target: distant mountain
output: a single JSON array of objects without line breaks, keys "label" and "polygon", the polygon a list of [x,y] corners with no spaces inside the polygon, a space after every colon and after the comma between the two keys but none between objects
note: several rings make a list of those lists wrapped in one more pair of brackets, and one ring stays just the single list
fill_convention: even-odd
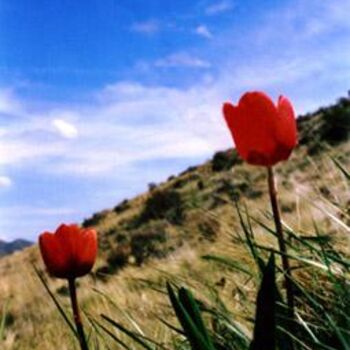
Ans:
[{"label": "distant mountain", "polygon": [[9,242],[5,242],[7,241],[0,240],[0,256],[7,255],[12,253],[16,251],[24,249],[24,248],[32,245],[34,243],[23,239],[16,239],[16,240]]}]

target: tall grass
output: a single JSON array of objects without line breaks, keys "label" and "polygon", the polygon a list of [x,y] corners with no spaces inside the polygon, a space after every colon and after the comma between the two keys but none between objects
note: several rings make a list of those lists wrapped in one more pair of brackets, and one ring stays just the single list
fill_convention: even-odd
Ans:
[{"label": "tall grass", "polygon": [[[282,253],[272,244],[267,244],[278,238],[273,223],[273,219],[270,211],[263,211],[260,216],[252,215],[248,207],[237,203],[232,203],[232,211],[236,211],[236,216],[240,224],[239,229],[230,233],[232,245],[246,251],[247,260],[237,260],[227,254],[224,250],[219,254],[203,254],[202,259],[208,266],[208,271],[215,269],[220,272],[221,279],[215,283],[209,282],[201,274],[183,277],[162,271],[163,278],[156,283],[150,280],[139,281],[161,295],[172,317],[165,319],[163,311],[153,310],[158,322],[153,319],[155,329],[161,324],[167,336],[158,338],[148,334],[136,319],[127,310],[120,310],[117,303],[107,294],[97,290],[116,311],[88,317],[91,328],[91,335],[90,347],[94,349],[136,349],[159,350],[163,349],[186,350],[253,350],[324,349],[329,350],[350,349],[350,261],[345,249],[341,249],[341,245],[348,244],[349,226],[349,214],[341,201],[330,203],[326,197],[320,202],[315,204],[330,222],[337,227],[337,235],[330,231],[315,218],[311,218],[313,223],[311,230],[296,230],[283,221],[283,226],[293,278],[293,288],[295,296],[295,319],[291,319],[286,300],[283,275],[285,271],[281,266]],[[350,175],[342,163],[334,159],[334,165],[340,173],[345,185],[349,185]],[[234,308],[222,292],[228,280],[236,287],[232,291],[231,298],[235,299]],[[262,234],[267,235],[263,241],[259,238]],[[343,215],[336,216],[334,209]],[[329,209],[324,203],[330,204]]]}]

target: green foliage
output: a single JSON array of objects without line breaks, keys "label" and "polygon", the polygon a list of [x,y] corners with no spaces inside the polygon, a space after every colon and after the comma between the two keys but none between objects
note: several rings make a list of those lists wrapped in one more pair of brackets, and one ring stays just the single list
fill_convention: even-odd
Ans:
[{"label": "green foliage", "polygon": [[314,155],[324,151],[327,145],[336,145],[340,143],[348,141],[350,136],[350,98],[341,98],[337,103],[326,108],[322,108],[312,114],[308,114],[298,119],[299,139],[299,144],[303,145],[307,145],[308,153],[310,155]]},{"label": "green foliage", "polygon": [[114,210],[115,213],[119,214],[125,211],[130,208],[130,204],[128,200],[126,199],[124,199],[124,200],[120,202],[117,206],[115,206],[113,210]]},{"label": "green foliage", "polygon": [[[208,271],[219,271],[214,280],[195,273],[194,269],[184,276],[171,276],[165,270],[163,277],[171,281],[165,290],[161,283],[164,279],[145,281],[144,285],[156,292],[168,296],[178,324],[168,319],[162,320],[156,305],[153,311],[168,330],[172,332],[174,338],[163,343],[163,339],[152,339],[127,315],[131,330],[115,317],[104,315],[92,320],[101,342],[110,341],[118,348],[128,349],[167,350],[292,350],[339,350],[350,349],[350,294],[349,283],[350,265],[349,256],[338,249],[336,240],[330,231],[318,229],[316,222],[313,230],[298,232],[287,226],[283,227],[290,261],[295,295],[296,321],[291,321],[284,299],[283,273],[280,262],[281,254],[271,243],[277,238],[272,218],[267,209],[260,218],[251,216],[247,207],[241,207],[237,206],[237,222],[241,227],[232,234],[233,244],[239,245],[248,252],[242,259],[230,255],[208,254],[201,258],[208,263]],[[141,264],[151,256],[163,257],[171,246],[165,223],[181,223],[183,216],[183,199],[178,191],[154,189],[151,194],[135,224],[126,234],[122,231],[111,234],[117,247],[107,261],[114,270],[126,265],[130,256],[135,257],[137,264]],[[252,198],[262,195],[255,192],[250,179],[244,176],[237,178],[236,186],[230,181],[221,181],[216,189],[217,197],[227,194],[224,199],[235,199],[243,194]],[[331,143],[339,139],[337,116],[323,131],[324,141]],[[204,218],[197,228],[207,240],[214,240],[218,228]],[[216,160],[216,172],[232,167],[224,156],[219,155]],[[346,181],[350,179],[349,172],[338,158],[333,158],[334,163]],[[314,185],[320,188],[320,195],[329,199],[332,191],[326,183]],[[345,230],[347,221],[339,224],[340,218],[330,213],[328,219]],[[290,215],[295,211],[290,202],[281,206],[282,210]],[[320,139],[313,140],[310,133],[306,144],[319,147]],[[318,118],[321,126],[325,118],[331,118],[325,108],[320,113],[326,117]],[[204,188],[203,183],[194,186],[197,194]],[[349,106],[347,101],[343,101],[339,108],[347,110]],[[232,297],[229,304],[222,300],[228,295]],[[178,186],[183,187],[187,182],[187,176]],[[252,300],[251,295],[257,295],[256,303]],[[332,201],[332,207],[337,207],[339,203]],[[339,110],[333,109],[333,113],[340,114]],[[339,208],[345,215],[347,209]],[[266,241],[260,238],[267,235]],[[122,310],[124,316],[128,311]],[[186,287],[177,288],[180,284]],[[106,349],[113,348],[109,344]]]},{"label": "green foliage", "polygon": [[201,181],[201,178],[199,174],[197,173],[188,173],[187,175],[180,177],[175,180],[172,185],[173,189],[181,189],[185,187],[188,184],[194,181]]},{"label": "green foliage", "polygon": [[118,244],[115,248],[111,250],[111,252],[107,258],[107,262],[110,272],[116,272],[123,268],[127,265],[128,261],[128,259],[131,253],[131,249],[130,245],[127,241],[126,243],[122,243]]},{"label": "green foliage", "polygon": [[233,201],[237,201],[240,198],[242,189],[240,184],[233,184],[231,180],[223,179],[218,187],[215,192],[218,194],[226,194],[229,198],[229,199]]},{"label": "green foliage", "polygon": [[63,285],[59,287],[56,290],[57,294],[62,295],[60,296],[65,296],[65,297],[69,296],[69,288],[65,285]]},{"label": "green foliage", "polygon": [[212,218],[208,217],[209,218],[204,218],[198,225],[199,232],[202,234],[203,238],[204,238],[209,241],[215,241],[216,238],[220,229],[220,223],[216,220]]},{"label": "green foliage", "polygon": [[164,219],[173,224],[177,225],[182,223],[184,216],[184,210],[183,201],[178,191],[172,190],[159,190],[153,192],[147,200],[144,208],[137,220],[138,225],[145,223],[152,220]]},{"label": "green foliage", "polygon": [[192,350],[215,350],[212,340],[200,314],[199,308],[190,291],[184,288],[180,289],[177,296],[169,283],[167,283],[167,289],[170,300],[175,313],[191,346]]},{"label": "green foliage", "polygon": [[99,224],[106,216],[107,215],[107,211],[104,211],[93,214],[90,218],[85,219],[82,224],[82,226],[86,228],[87,227],[95,226]]},{"label": "green foliage", "polygon": [[180,176],[187,174],[189,174],[195,172],[198,168],[198,166],[191,166],[189,167],[184,171],[180,173]]},{"label": "green foliage", "polygon": [[167,255],[167,250],[164,244],[167,242],[168,237],[165,227],[162,225],[153,225],[142,230],[132,235],[130,244],[131,248],[131,252],[132,256],[136,259],[136,264],[140,265],[146,260],[150,257],[156,257],[160,258]]},{"label": "green foliage", "polygon": [[216,152],[212,160],[212,169],[215,173],[216,172],[227,170],[231,168],[235,165],[241,163],[241,160],[240,160],[236,150],[230,149],[232,150]]},{"label": "green foliage", "polygon": [[271,254],[269,261],[264,271],[262,281],[258,293],[256,305],[256,313],[253,338],[250,348],[250,350],[276,350],[276,315],[277,293],[277,288],[275,278],[275,262],[274,255]]},{"label": "green foliage", "polygon": [[197,189],[200,191],[204,190],[205,186],[204,182],[202,181],[204,180],[198,180],[197,183]]},{"label": "green foliage", "polygon": [[350,99],[342,99],[339,103],[332,108],[325,111],[323,115],[323,126],[320,131],[321,131],[321,140],[326,140],[328,143],[333,145],[349,140],[350,130]]}]

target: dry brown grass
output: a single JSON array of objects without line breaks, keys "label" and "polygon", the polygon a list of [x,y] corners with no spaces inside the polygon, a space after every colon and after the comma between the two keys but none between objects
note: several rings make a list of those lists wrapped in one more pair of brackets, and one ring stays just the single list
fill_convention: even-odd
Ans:
[{"label": "dry brown grass", "polygon": [[[264,193],[256,198],[248,198],[246,194],[241,194],[241,203],[245,203],[252,216],[264,219],[262,213],[269,210],[266,192],[266,179],[263,169],[242,165],[235,166],[233,170],[213,173],[208,163],[193,171],[159,185],[158,189],[172,188],[175,182],[181,180],[184,184],[178,190],[193,207],[187,211],[187,217],[182,225],[169,227],[170,239],[179,242],[177,249],[163,259],[149,259],[141,267],[131,264],[103,281],[91,275],[79,280],[79,295],[85,312],[98,319],[101,313],[108,314],[131,327],[136,327],[127,316],[132,314],[141,330],[161,342],[168,342],[170,335],[156,318],[160,316],[169,319],[171,315],[167,299],[164,295],[149,288],[143,281],[147,280],[162,287],[167,276],[203,293],[203,300],[209,299],[202,284],[216,285],[220,296],[244,324],[244,317],[252,314],[253,310],[244,308],[238,289],[242,290],[253,300],[255,293],[254,285],[247,284],[246,277],[234,272],[223,282],[224,270],[201,259],[203,254],[223,254],[247,266],[252,264],[244,247],[232,242],[232,237],[240,230],[236,214],[231,202],[225,193],[217,193],[218,186],[224,179],[236,182],[247,181],[250,187]],[[5,339],[1,345],[1,349],[35,350],[75,349],[74,341],[33,270],[32,263],[44,270],[36,245],[23,251],[0,259],[0,310],[6,301],[13,323],[6,327]],[[327,154],[313,158],[307,157],[305,149],[301,146],[286,165],[278,167],[278,184],[284,222],[302,234],[312,231],[314,220],[322,224],[322,230],[335,233],[337,249],[347,250],[350,245],[344,243],[348,238],[338,235],[341,224],[336,220],[342,215],[349,215],[341,211],[349,200],[348,184]],[[97,227],[106,248],[101,253],[95,268],[103,266],[110,251],[116,247],[113,235],[108,235],[112,228],[117,230],[139,213],[150,193],[144,193],[129,202],[130,208],[119,214],[109,210]],[[277,242],[261,228],[256,227],[256,238],[259,243],[273,247]],[[205,239],[198,226],[205,221],[215,226],[216,234],[213,240]],[[349,144],[344,144],[331,151],[336,154],[350,155]],[[66,282],[48,278],[50,289],[56,291]],[[198,177],[204,182],[204,189],[199,191],[197,187]],[[60,300],[69,309],[68,297],[59,296]],[[112,303],[94,289],[106,294],[117,306]],[[349,156],[342,159],[349,161]]]}]

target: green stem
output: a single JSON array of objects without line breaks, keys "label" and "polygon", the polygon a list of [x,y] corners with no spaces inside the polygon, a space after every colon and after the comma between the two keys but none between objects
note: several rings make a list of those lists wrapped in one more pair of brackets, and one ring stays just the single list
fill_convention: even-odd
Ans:
[{"label": "green stem", "polygon": [[277,197],[277,193],[275,183],[274,175],[272,167],[268,167],[268,178],[269,192],[271,204],[275,225],[277,235],[278,239],[279,249],[281,254],[283,270],[285,275],[285,281],[287,296],[287,302],[291,319],[294,320],[294,301],[293,284],[289,260],[287,254],[287,249],[285,241],[283,234],[283,230],[281,222],[280,212]]},{"label": "green stem", "polygon": [[72,279],[68,279],[71,302],[73,313],[74,320],[76,327],[80,345],[81,349],[82,350],[89,350],[84,331],[82,321],[80,315],[79,307],[77,299],[76,287],[75,282],[75,278],[70,278]]}]

